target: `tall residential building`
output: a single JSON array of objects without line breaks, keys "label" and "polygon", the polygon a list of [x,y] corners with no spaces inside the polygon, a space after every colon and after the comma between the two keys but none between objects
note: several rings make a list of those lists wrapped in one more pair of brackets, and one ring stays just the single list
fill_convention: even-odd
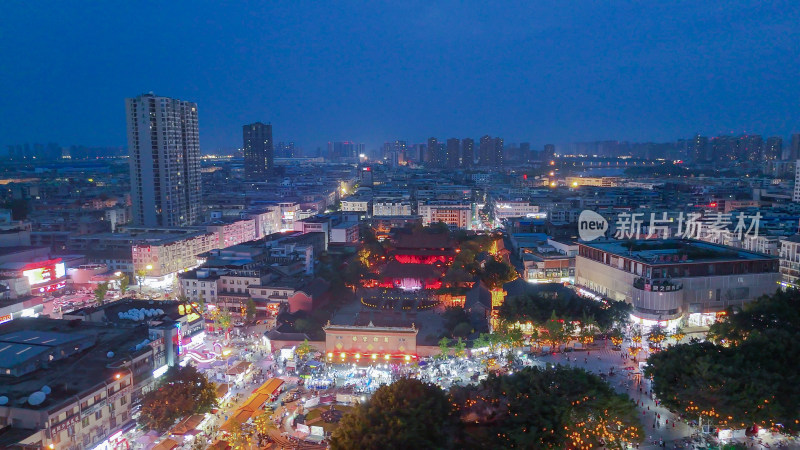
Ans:
[{"label": "tall residential building", "polygon": [[151,93],[126,100],[126,111],[133,215],[135,224],[147,226],[180,227],[194,224],[200,219],[201,195],[200,159],[197,103],[156,96]]},{"label": "tall residential building", "polygon": [[709,146],[708,137],[696,135],[692,141],[689,146],[689,159],[696,162],[709,160]]},{"label": "tall residential building", "polygon": [[549,161],[554,159],[555,157],[555,145],[553,144],[545,144],[543,148],[541,159],[544,161]]},{"label": "tall residential building", "polygon": [[475,164],[475,159],[474,140],[470,138],[466,138],[462,140],[462,157],[461,162],[463,167],[471,167]]},{"label": "tall residential building", "polygon": [[328,159],[333,160],[356,160],[360,154],[364,154],[365,150],[365,143],[356,143],[349,141],[337,141],[335,142],[328,142]]},{"label": "tall residential building", "polygon": [[300,156],[295,148],[294,142],[278,142],[275,153],[277,157],[284,158],[294,158]]},{"label": "tall residential building", "polygon": [[434,137],[432,137],[427,140],[427,151],[425,157],[425,162],[432,166],[437,166],[440,160],[439,151],[439,145],[438,140]]},{"label": "tall residential building", "polygon": [[795,162],[795,182],[793,196],[793,202],[800,203],[800,159]]},{"label": "tall residential building", "polygon": [[265,181],[268,172],[274,168],[274,149],[272,135],[272,125],[259,122],[243,125],[243,139],[244,161],[245,177],[250,180]]},{"label": "tall residential building", "polygon": [[791,135],[791,142],[790,147],[786,150],[788,150],[788,155],[784,155],[783,160],[793,161],[800,158],[800,133],[796,133]]},{"label": "tall residential building", "polygon": [[446,164],[448,168],[454,168],[459,167],[460,163],[460,140],[457,138],[449,138],[446,143]]},{"label": "tall residential building", "polygon": [[737,156],[742,160],[746,160],[756,162],[761,160],[763,145],[763,138],[759,135],[744,135],[739,138],[738,143]]},{"label": "tall residential building", "polygon": [[503,139],[499,138],[493,138],[487,135],[480,138],[479,151],[480,165],[486,167],[502,167],[503,163]]},{"label": "tall residential building", "polygon": [[783,142],[782,138],[777,136],[767,138],[764,148],[763,155],[765,160],[770,161],[778,160],[782,158],[782,152]]}]

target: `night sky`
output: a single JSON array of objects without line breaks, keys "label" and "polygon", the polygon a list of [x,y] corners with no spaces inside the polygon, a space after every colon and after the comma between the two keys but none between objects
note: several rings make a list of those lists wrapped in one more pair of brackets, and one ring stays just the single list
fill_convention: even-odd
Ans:
[{"label": "night sky", "polygon": [[9,144],[31,142],[116,146],[126,146],[124,98],[147,92],[198,102],[201,146],[204,151],[241,146],[241,125],[258,120],[273,123],[275,141],[293,140],[308,152],[330,140],[356,140],[373,149],[385,141],[399,139],[420,142],[427,138],[502,136],[508,142],[531,141],[534,145],[591,140],[669,141],[699,132],[709,135],[748,132],[783,135],[800,130],[800,7],[796,1],[656,2],[536,2],[334,2],[226,2],[20,2],[0,2],[0,86],[4,86],[0,110],[0,153]]}]

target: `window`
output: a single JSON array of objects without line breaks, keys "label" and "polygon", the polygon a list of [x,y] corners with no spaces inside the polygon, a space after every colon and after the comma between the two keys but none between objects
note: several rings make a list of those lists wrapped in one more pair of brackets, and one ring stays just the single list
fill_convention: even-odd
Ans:
[{"label": "window", "polygon": [[83,428],[85,428],[89,426],[89,418],[88,416],[84,418],[83,417],[81,424]]},{"label": "window", "polygon": [[95,413],[95,420],[100,420],[102,417],[102,408]]},{"label": "window", "polygon": [[121,406],[126,404],[127,402],[127,398],[125,396],[121,396],[123,397],[120,397],[120,404]]},{"label": "window", "polygon": [[357,337],[355,336],[352,337],[353,342],[357,342]]},{"label": "window", "polygon": [[374,337],[373,340],[373,342],[378,342],[378,337]]},{"label": "window", "polygon": [[389,342],[389,338],[388,337],[384,337],[384,342],[387,343]]}]

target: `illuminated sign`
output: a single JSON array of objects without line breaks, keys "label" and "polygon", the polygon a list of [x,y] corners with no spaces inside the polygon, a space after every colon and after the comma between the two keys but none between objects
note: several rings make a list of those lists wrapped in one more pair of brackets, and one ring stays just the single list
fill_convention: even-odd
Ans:
[{"label": "illuminated sign", "polygon": [[166,373],[168,369],[168,365],[163,365],[153,371],[153,376],[154,378],[158,378],[162,376]]},{"label": "illuminated sign", "polygon": [[12,320],[12,316],[11,314],[8,314],[0,316],[0,324],[11,321]]},{"label": "illuminated sign", "polygon": [[30,285],[32,286],[53,281],[65,276],[65,267],[64,263],[59,262],[54,264],[48,264],[42,267],[33,268],[27,270],[23,270],[22,274],[28,279]]}]

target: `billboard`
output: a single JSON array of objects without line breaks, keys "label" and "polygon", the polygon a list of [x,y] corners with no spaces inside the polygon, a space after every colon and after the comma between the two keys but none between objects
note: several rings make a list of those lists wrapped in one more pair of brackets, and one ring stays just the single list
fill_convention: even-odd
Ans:
[{"label": "billboard", "polygon": [[63,262],[53,263],[49,263],[43,266],[26,270],[23,270],[22,274],[28,279],[30,285],[33,286],[54,281],[65,276],[65,265]]}]

